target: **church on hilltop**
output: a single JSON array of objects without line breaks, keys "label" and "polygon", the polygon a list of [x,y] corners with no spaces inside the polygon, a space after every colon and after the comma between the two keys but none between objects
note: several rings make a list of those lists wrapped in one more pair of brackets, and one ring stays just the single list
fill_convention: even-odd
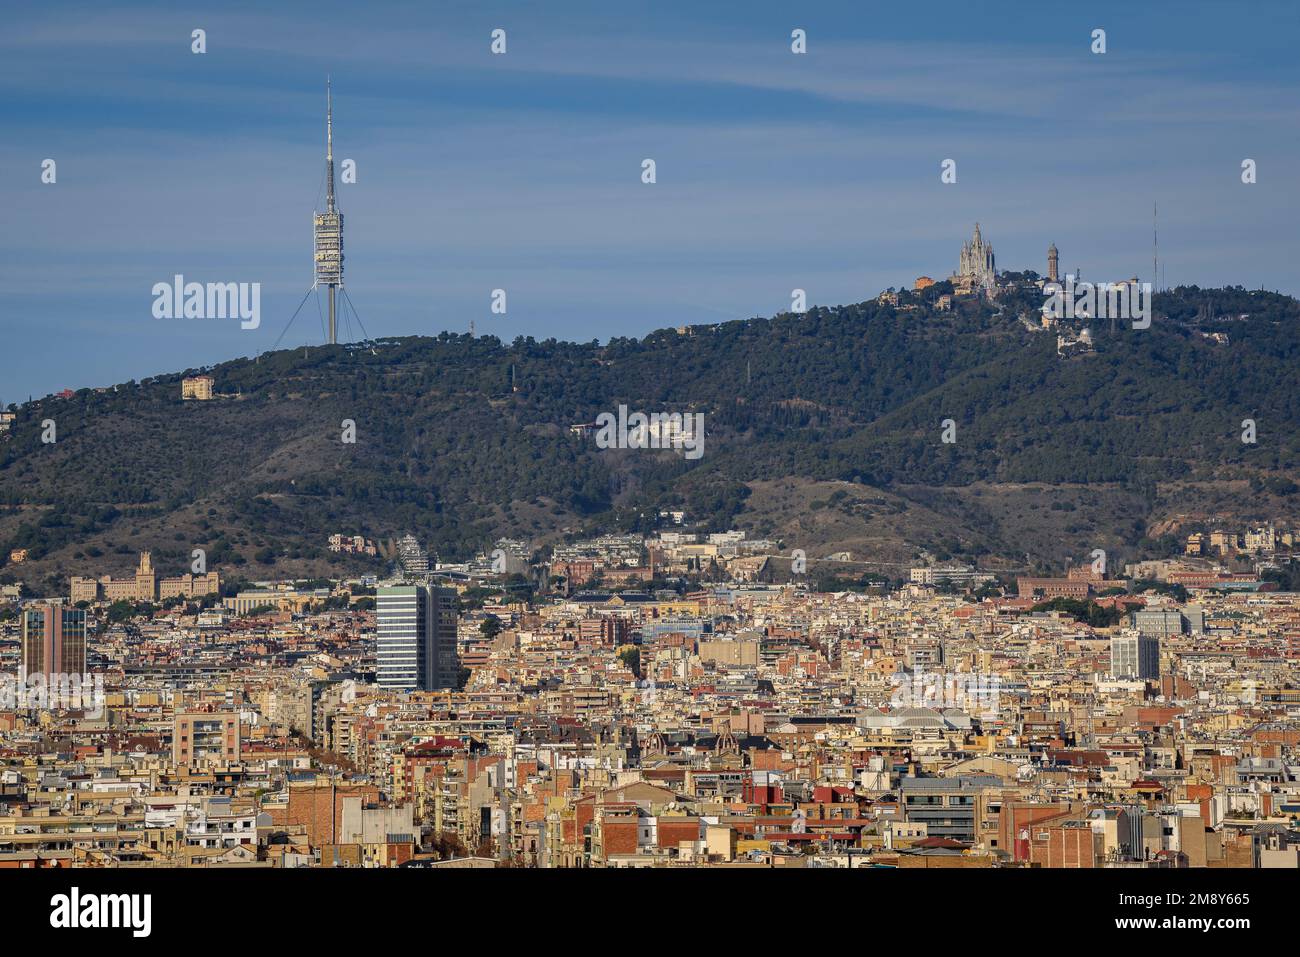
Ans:
[{"label": "church on hilltop", "polygon": [[959,267],[952,280],[955,292],[966,294],[982,292],[992,295],[996,290],[996,268],[994,251],[992,245],[985,242],[978,223],[976,222],[972,239],[962,245],[959,260]]}]

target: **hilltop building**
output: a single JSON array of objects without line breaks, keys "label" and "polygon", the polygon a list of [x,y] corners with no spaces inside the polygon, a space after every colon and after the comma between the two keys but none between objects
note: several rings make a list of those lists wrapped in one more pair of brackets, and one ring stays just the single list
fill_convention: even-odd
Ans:
[{"label": "hilltop building", "polygon": [[348,535],[337,533],[331,535],[328,540],[329,550],[334,553],[361,554],[369,556],[374,556],[378,554],[377,546],[364,536],[356,535]]},{"label": "hilltop building", "polygon": [[73,603],[122,600],[135,601],[156,601],[178,596],[197,597],[212,593],[219,593],[221,587],[219,575],[214,571],[200,575],[188,574],[173,578],[160,579],[152,566],[151,553],[147,551],[140,553],[140,560],[134,578],[115,579],[108,575],[100,578],[72,576],[70,580],[70,598]]},{"label": "hilltop building", "polygon": [[182,379],[182,400],[208,401],[214,398],[214,380],[212,376],[202,375],[203,376],[186,377]]},{"label": "hilltop building", "polygon": [[971,240],[963,244],[959,257],[959,268],[953,278],[954,287],[960,292],[968,293],[983,292],[992,293],[996,288],[996,265],[993,247],[983,239],[979,224],[976,223]]},{"label": "hilltop building", "polygon": [[429,563],[428,556],[414,535],[408,534],[397,541],[396,548],[398,561],[403,574],[409,577],[422,577],[429,574]]}]

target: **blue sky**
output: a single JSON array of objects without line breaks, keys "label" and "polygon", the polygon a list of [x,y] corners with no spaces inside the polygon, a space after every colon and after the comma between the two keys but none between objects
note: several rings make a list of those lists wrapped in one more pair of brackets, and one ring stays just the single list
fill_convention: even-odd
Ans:
[{"label": "blue sky", "polygon": [[[1300,291],[1295,235],[1300,217],[1300,79],[1294,59],[1300,19],[1295,3],[760,3],[580,3],[42,4],[9,11],[0,42],[0,401],[192,368],[270,349],[311,280],[311,212],[322,203],[324,75],[334,75],[336,156],[357,161],[358,183],[341,185],[348,290],[371,336],[463,331],[587,340],[784,311],[796,286],[816,305],[860,301],[920,275],[947,276],[977,219],[1004,268],[1042,268],[1049,241],[1087,278],[1150,277],[1152,202],[1158,202],[1165,281]],[[197,281],[262,283],[262,327],[245,332],[236,321],[154,320],[150,287],[178,273]],[[321,341],[320,318],[309,301],[283,344]],[[508,314],[490,313],[490,291],[507,289]],[[792,29],[807,30],[808,54],[790,53]],[[942,159],[957,160],[958,183],[940,184]],[[1241,184],[1240,162],[1256,159],[1259,183]],[[507,54],[491,55],[489,34],[507,30]],[[1107,30],[1107,54],[1090,53],[1090,32]],[[57,184],[40,183],[40,162],[57,160]],[[192,29],[207,31],[207,54],[190,53]],[[641,161],[656,159],[658,183],[640,182]]]}]

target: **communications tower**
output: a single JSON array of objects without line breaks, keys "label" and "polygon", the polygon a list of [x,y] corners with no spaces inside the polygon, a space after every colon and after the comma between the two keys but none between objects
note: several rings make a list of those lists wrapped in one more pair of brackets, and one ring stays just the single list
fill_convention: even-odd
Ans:
[{"label": "communications tower", "polygon": [[336,301],[336,291],[343,286],[343,214],[336,208],[334,164],[332,149],[332,106],[330,82],[327,77],[327,140],[326,163],[326,211],[314,213],[315,274],[313,286],[325,285],[327,289],[328,309],[328,344],[337,344]]}]

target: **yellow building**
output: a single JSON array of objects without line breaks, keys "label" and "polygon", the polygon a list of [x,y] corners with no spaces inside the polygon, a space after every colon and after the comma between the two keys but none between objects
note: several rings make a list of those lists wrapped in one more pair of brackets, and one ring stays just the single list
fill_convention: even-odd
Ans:
[{"label": "yellow building", "polygon": [[223,600],[223,605],[235,615],[246,615],[258,608],[272,608],[278,611],[303,612],[313,604],[323,601],[328,596],[309,591],[300,592],[294,589],[278,589],[274,590],[258,590],[242,591],[233,597],[228,597]]},{"label": "yellow building", "polygon": [[182,399],[203,401],[210,400],[214,397],[214,379],[210,376],[203,376],[187,377],[182,379]]},{"label": "yellow building", "polygon": [[175,597],[200,597],[207,594],[220,592],[221,585],[218,573],[210,572],[200,575],[188,574],[173,578],[160,579],[152,566],[151,552],[141,552],[140,561],[134,576],[130,578],[115,579],[110,576],[98,578],[74,576],[70,579],[70,598],[73,604],[82,601],[153,601]]}]

